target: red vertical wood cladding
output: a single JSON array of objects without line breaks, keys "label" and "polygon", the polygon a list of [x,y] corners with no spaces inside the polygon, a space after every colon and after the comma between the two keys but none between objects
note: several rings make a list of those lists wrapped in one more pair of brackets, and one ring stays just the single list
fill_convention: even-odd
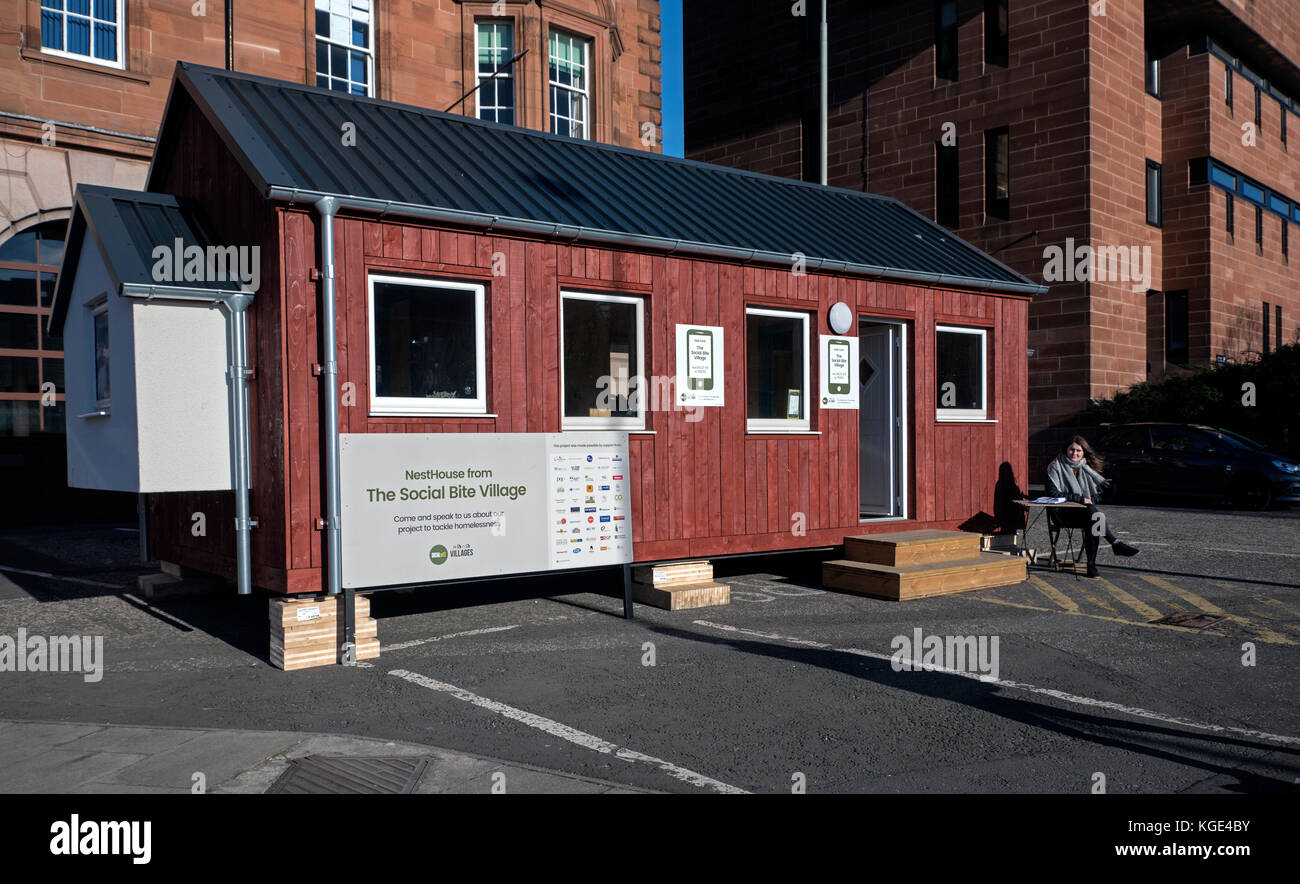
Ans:
[{"label": "red vertical wood cladding", "polygon": [[[561,426],[561,290],[613,291],[644,298],[645,375],[674,377],[677,323],[702,324],[724,328],[726,406],[687,412],[668,394],[629,442],[635,557],[642,561],[835,544],[847,533],[959,524],[982,511],[991,512],[999,465],[1008,462],[1022,488],[1026,485],[1026,300],[1018,298],[822,274],[795,275],[784,269],[483,234],[392,220],[343,216],[335,221],[338,361],[341,392],[340,429],[351,433],[558,432]],[[319,591],[326,548],[315,520],[323,514],[321,383],[312,366],[324,360],[317,320],[322,288],[312,272],[319,260],[319,218],[302,207],[272,208],[249,187],[239,191],[229,207],[213,201],[217,234],[237,243],[254,234],[262,246],[264,283],[250,318],[255,356],[254,512],[261,523],[253,534],[257,583],[280,592]],[[771,306],[809,313],[810,384],[817,386],[820,334],[829,334],[826,312],[837,301],[847,302],[861,321],[875,317],[901,320],[907,328],[906,392],[908,521],[860,524],[858,515],[858,413],[813,408],[811,434],[747,434],[745,306]],[[370,415],[368,276],[372,271],[474,281],[486,287],[488,417],[395,417]],[[153,495],[149,512],[155,548],[161,559],[233,575],[232,495]],[[934,325],[938,322],[989,328],[989,423],[938,423],[935,418]],[[240,174],[194,120],[193,148],[174,164],[172,193],[199,197],[217,180],[231,180]],[[190,513],[207,512],[207,537],[191,536]],[[655,383],[645,383],[641,393],[653,404]]]}]

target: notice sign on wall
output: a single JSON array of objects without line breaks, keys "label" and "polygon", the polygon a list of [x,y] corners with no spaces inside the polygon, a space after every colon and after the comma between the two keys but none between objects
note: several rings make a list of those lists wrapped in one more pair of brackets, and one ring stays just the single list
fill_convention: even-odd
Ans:
[{"label": "notice sign on wall", "polygon": [[723,327],[717,327],[677,324],[676,329],[676,356],[677,360],[676,399],[684,406],[690,405],[718,407],[724,406],[724,366]]},{"label": "notice sign on wall", "polygon": [[627,434],[614,432],[546,434],[343,434],[340,438],[342,517],[342,584],[350,589],[627,563],[632,560],[631,503]]},{"label": "notice sign on wall", "polygon": [[859,376],[858,361],[858,339],[854,336],[840,336],[820,335],[820,400],[823,408],[844,409],[857,409],[859,400],[858,389]]}]

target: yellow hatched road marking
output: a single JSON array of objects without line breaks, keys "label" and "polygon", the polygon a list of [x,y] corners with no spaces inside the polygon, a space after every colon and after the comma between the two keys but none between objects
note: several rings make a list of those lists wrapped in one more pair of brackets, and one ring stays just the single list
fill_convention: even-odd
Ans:
[{"label": "yellow hatched road marking", "polygon": [[[1300,617],[1300,612],[1273,598],[1255,594],[1254,598],[1258,600],[1278,607],[1290,614]],[[1232,588],[1230,584],[1219,583],[1218,585],[1225,588]]]},{"label": "yellow hatched road marking", "polygon": [[[1271,643],[1296,644],[1291,639],[1269,628],[1254,623],[1246,618],[1226,612],[1213,603],[1190,591],[1177,586],[1161,578],[1140,574],[1139,578],[1157,587],[1180,597],[1206,613],[1219,615],[1229,620],[1257,631],[1259,640]],[[1233,588],[1221,583],[1217,585]]]},{"label": "yellow hatched road marking", "polygon": [[1124,604],[1131,608],[1138,614],[1147,620],[1154,620],[1164,616],[1160,611],[1141,601],[1126,591],[1107,580],[1103,578],[1096,578],[1096,582],[1111,595]]},{"label": "yellow hatched road marking", "polygon": [[1118,611],[1107,602],[1098,597],[1090,593],[1081,585],[1076,588],[1079,594],[1098,606],[1107,610],[1114,614],[1118,614]]},{"label": "yellow hatched road marking", "polygon": [[1191,632],[1203,635],[1211,635],[1219,637],[1226,637],[1224,633],[1205,629],[1192,631],[1168,624],[1159,624],[1094,614],[1078,611],[1065,611],[1039,606],[980,596],[971,596],[977,600],[990,603],[1050,613],[1063,613],[1092,618],[1125,625],[1159,629],[1175,630],[1185,634]]},{"label": "yellow hatched road marking", "polygon": [[1079,605],[1063,593],[1036,575],[1029,575],[1029,581],[1037,590],[1069,613],[1080,613]]},{"label": "yellow hatched road marking", "polygon": [[1270,621],[1280,627],[1294,631],[1300,632],[1300,626],[1281,622],[1272,614],[1263,611],[1251,610],[1250,613],[1264,620]]}]

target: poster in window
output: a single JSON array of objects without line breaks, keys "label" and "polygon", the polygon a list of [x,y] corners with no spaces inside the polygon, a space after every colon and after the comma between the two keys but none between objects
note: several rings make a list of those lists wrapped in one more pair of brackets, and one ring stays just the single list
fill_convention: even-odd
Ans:
[{"label": "poster in window", "polygon": [[820,382],[819,397],[823,408],[838,409],[858,409],[858,339],[854,336],[820,335]]},{"label": "poster in window", "polygon": [[677,370],[675,396],[677,403],[683,406],[701,406],[720,407],[724,405],[724,364],[723,327],[717,327],[677,324],[676,329],[676,344]]}]

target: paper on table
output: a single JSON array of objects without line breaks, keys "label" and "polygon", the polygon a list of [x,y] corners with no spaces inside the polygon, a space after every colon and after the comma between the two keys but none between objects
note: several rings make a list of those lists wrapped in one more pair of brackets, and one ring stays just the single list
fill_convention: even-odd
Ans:
[{"label": "paper on table", "polygon": [[1033,503],[1044,504],[1059,504],[1067,502],[1067,498],[1061,497],[1040,497],[1032,501]]}]

